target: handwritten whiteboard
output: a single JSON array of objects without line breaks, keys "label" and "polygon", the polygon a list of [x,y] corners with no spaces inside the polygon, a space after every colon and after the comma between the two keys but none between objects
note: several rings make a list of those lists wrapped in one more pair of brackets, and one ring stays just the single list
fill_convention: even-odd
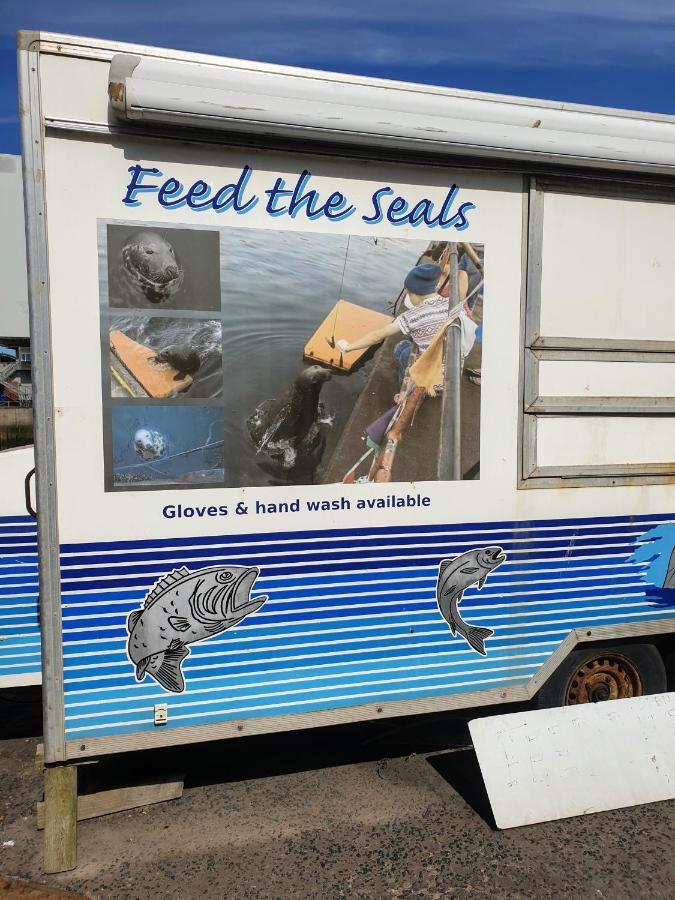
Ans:
[{"label": "handwritten whiteboard", "polygon": [[675,692],[628,699],[487,717],[471,721],[469,727],[497,826],[507,828],[675,798]]}]

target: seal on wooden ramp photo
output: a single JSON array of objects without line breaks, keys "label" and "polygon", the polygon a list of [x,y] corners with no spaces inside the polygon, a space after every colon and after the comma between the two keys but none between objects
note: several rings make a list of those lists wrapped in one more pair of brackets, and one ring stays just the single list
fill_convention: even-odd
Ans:
[{"label": "seal on wooden ramp photo", "polygon": [[[110,346],[112,354],[124,367],[150,398],[165,398],[188,389],[193,381],[191,371],[197,371],[199,367],[199,358],[195,350],[179,352],[179,348],[169,348],[159,353],[144,345],[133,340],[121,331],[112,331],[110,335]],[[124,372],[118,374],[124,382]],[[197,365],[192,357],[197,356]]]}]

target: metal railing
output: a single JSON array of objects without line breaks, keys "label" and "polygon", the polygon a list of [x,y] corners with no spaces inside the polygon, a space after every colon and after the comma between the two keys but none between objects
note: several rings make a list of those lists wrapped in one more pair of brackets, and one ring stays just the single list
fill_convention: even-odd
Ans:
[{"label": "metal railing", "polygon": [[[444,387],[442,399],[440,448],[438,470],[438,480],[461,480],[461,326],[458,318],[446,328],[446,337],[444,371]],[[459,302],[458,255],[458,243],[451,243],[449,251],[449,309],[452,310]]]}]

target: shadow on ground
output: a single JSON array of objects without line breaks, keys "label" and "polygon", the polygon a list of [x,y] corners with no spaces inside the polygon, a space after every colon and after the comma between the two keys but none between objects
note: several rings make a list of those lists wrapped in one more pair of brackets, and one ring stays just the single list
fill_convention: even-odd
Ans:
[{"label": "shadow on ground", "polygon": [[675,802],[656,804],[505,831],[495,830],[468,733],[468,719],[523,707],[497,707],[294,732],[111,756],[98,764],[79,767],[82,792],[149,781],[178,771],[186,776],[183,798],[81,822],[78,828],[78,866],[74,871],[46,877],[41,873],[41,836],[36,829],[35,803],[41,793],[41,779],[34,762],[40,730],[39,692],[32,689],[0,696],[0,873],[79,893],[95,900],[224,900],[268,900],[291,897],[331,900],[441,898],[569,900],[594,896],[622,900],[670,898],[675,872],[672,850]]},{"label": "shadow on ground", "polygon": [[[468,723],[472,718],[527,708],[525,704],[388,719],[280,733],[244,737],[228,741],[207,742],[116,754],[101,758],[95,766],[80,767],[79,790],[83,793],[129,785],[179,772],[185,775],[185,789],[268,778],[308,771],[418,755],[435,754],[428,760],[436,771],[489,822],[490,813],[476,758],[471,747]],[[37,686],[0,691],[0,740],[31,738],[41,740],[42,728],[41,688]]]},{"label": "shadow on ground", "polygon": [[0,740],[4,741],[12,739],[38,737],[42,734],[42,692],[40,686],[29,686],[25,687],[0,690]]},{"label": "shadow on ground", "polygon": [[427,761],[433,768],[453,789],[483,820],[492,830],[496,830],[496,825],[476,754],[472,747],[461,752],[437,754],[428,757]]}]

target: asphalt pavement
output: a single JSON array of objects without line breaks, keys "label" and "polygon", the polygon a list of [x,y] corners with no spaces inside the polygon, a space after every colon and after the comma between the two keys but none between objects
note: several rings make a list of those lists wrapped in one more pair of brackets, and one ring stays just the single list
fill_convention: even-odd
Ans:
[{"label": "asphalt pavement", "polygon": [[[322,729],[111,757],[91,769],[87,780],[105,787],[178,771],[186,775],[182,799],[79,823],[78,869],[52,877],[41,874],[41,833],[36,830],[35,808],[42,782],[34,762],[40,731],[39,690],[0,692],[0,873],[102,900],[153,900],[157,898],[256,898],[401,898],[604,898],[608,900],[672,898],[675,879],[675,802],[666,802],[505,831],[496,831],[467,731],[468,712]],[[507,711],[497,707],[482,714]]]}]

